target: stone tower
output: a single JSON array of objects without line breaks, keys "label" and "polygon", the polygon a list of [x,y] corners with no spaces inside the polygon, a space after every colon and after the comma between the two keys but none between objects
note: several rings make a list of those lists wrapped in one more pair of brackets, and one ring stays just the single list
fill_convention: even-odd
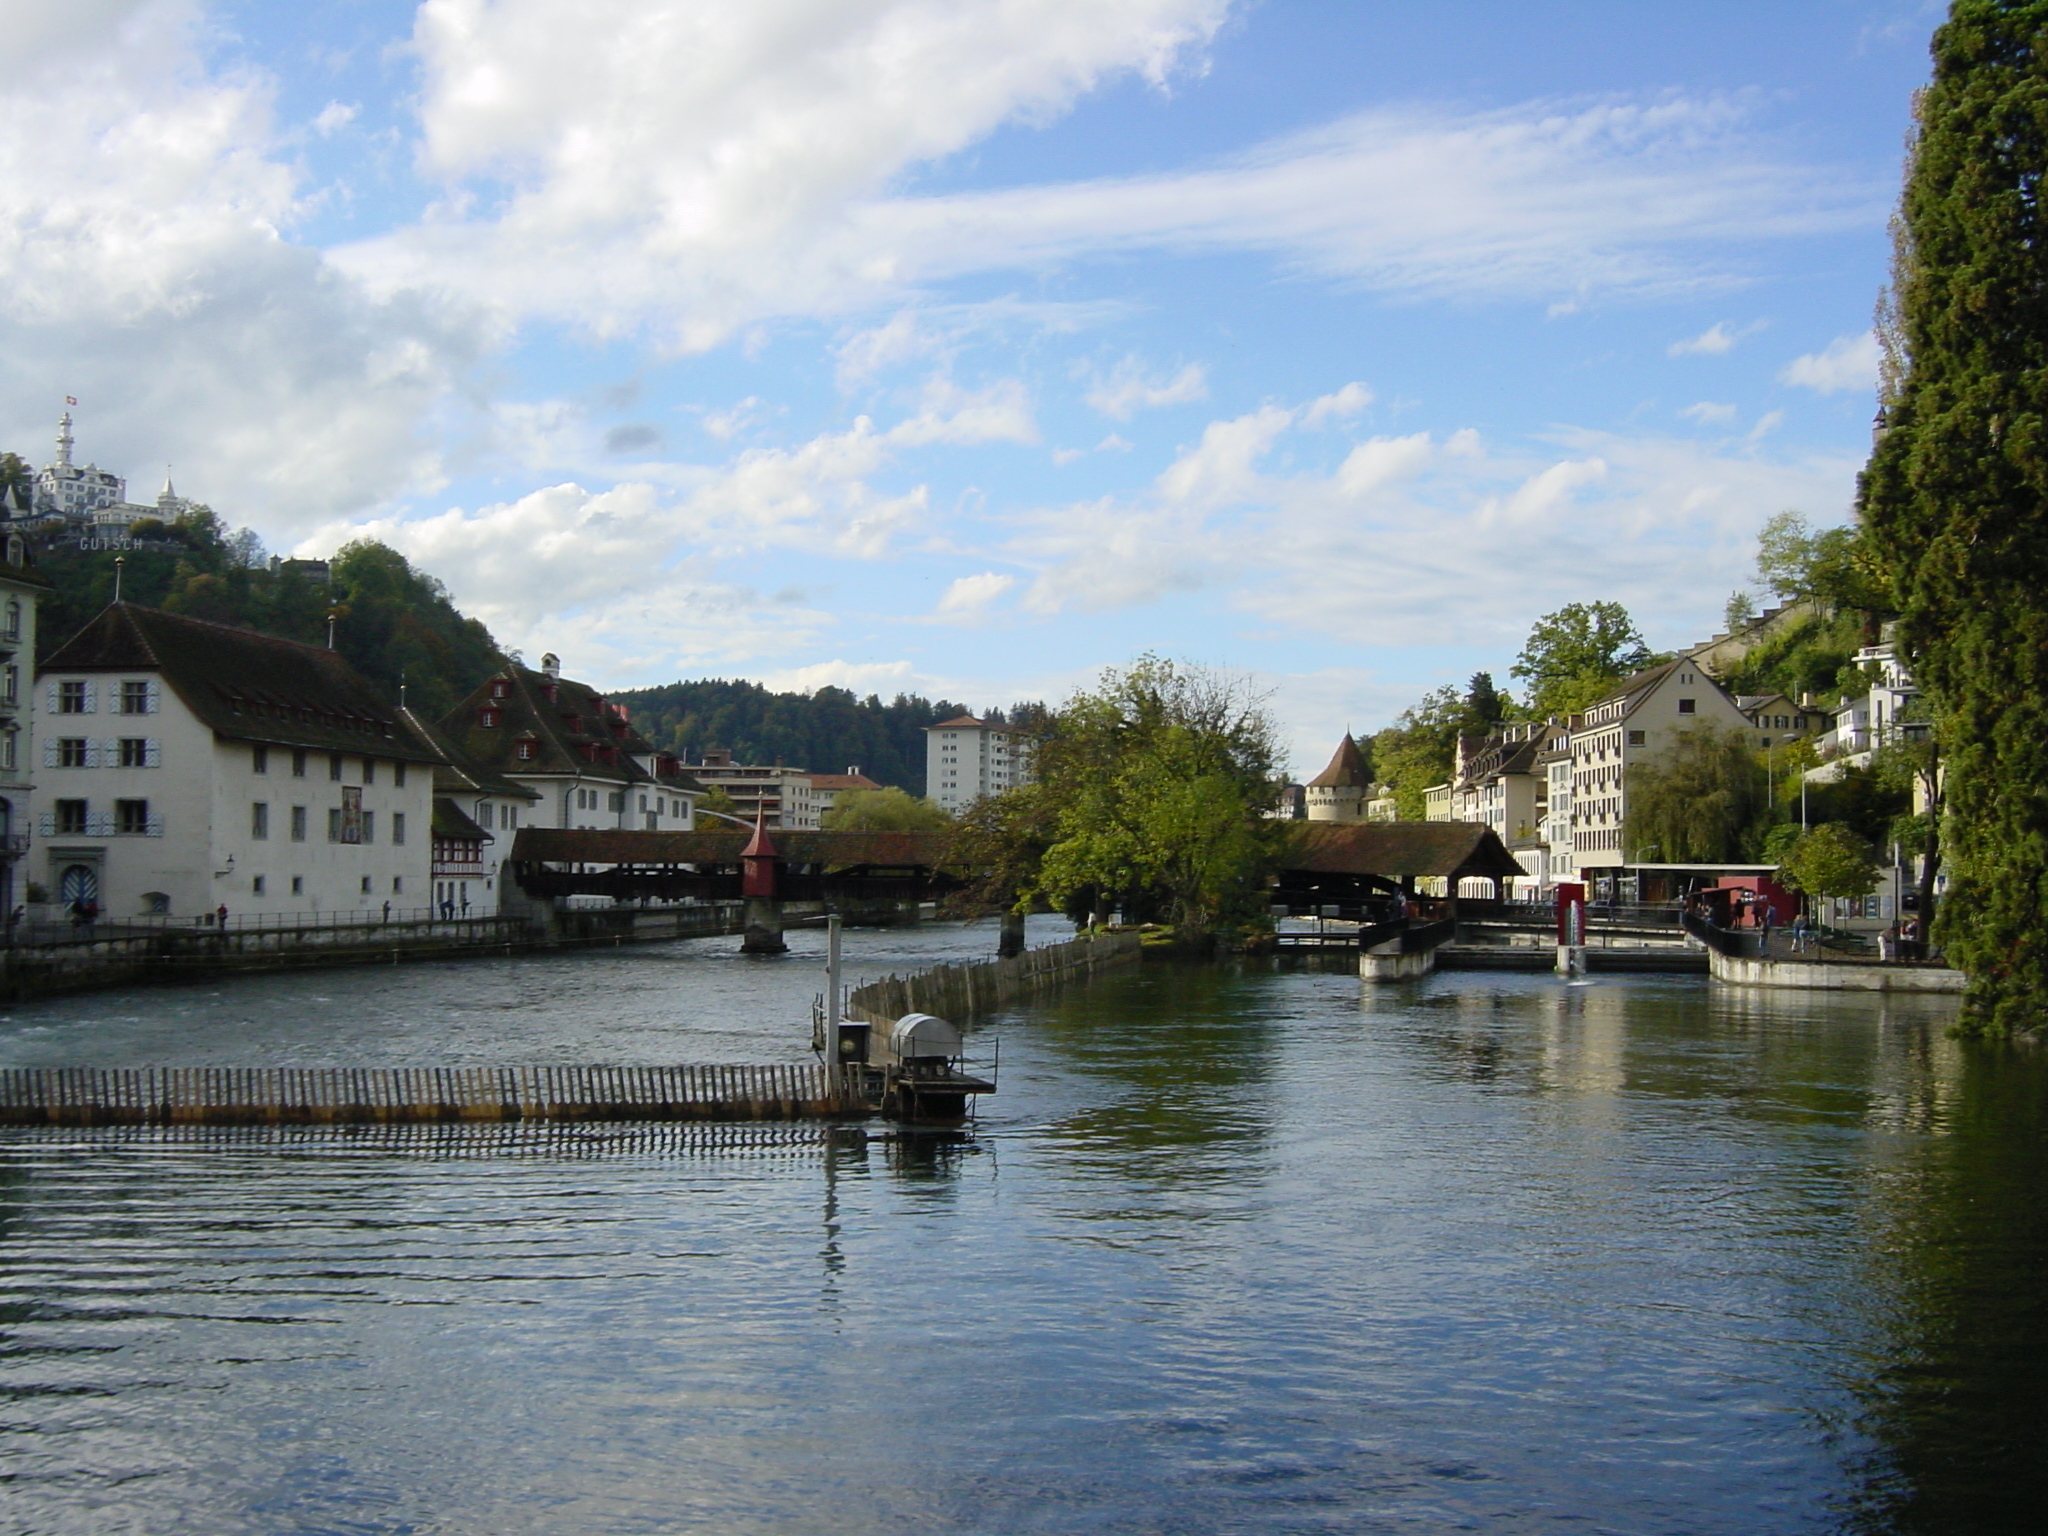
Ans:
[{"label": "stone tower", "polygon": [[1306,816],[1311,821],[1357,823],[1363,820],[1363,803],[1370,781],[1363,754],[1351,734],[1347,732],[1326,768],[1305,786]]}]

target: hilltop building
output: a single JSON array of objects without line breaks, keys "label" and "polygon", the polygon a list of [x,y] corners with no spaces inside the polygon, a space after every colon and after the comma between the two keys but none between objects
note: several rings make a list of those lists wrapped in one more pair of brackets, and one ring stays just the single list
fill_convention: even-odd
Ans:
[{"label": "hilltop building", "polygon": [[927,794],[941,809],[956,817],[976,801],[1032,781],[1029,747],[1020,734],[1006,724],[963,715],[925,728],[927,736]]},{"label": "hilltop building", "polygon": [[127,498],[127,480],[91,463],[80,466],[74,462],[73,418],[67,409],[59,420],[55,458],[34,475],[29,507],[9,506],[9,520],[34,525],[40,535],[77,541],[87,549],[118,549],[134,547],[131,525],[146,518],[168,523],[192,510],[192,502],[178,495],[167,471],[163,488],[152,503],[131,503]]},{"label": "hilltop building", "polygon": [[[673,831],[694,829],[694,808],[705,789],[674,754],[660,750],[633,729],[625,709],[607,702],[595,688],[561,677],[559,658],[549,653],[538,670],[508,663],[436,724],[462,760],[534,794],[534,824],[564,828]],[[498,801],[516,817],[523,814],[507,800]]]},{"label": "hilltop building", "polygon": [[381,910],[384,903],[424,905],[437,751],[336,652],[125,603],[108,607],[53,654],[40,673],[43,715],[38,863],[57,901],[95,903],[110,916],[234,914]]}]

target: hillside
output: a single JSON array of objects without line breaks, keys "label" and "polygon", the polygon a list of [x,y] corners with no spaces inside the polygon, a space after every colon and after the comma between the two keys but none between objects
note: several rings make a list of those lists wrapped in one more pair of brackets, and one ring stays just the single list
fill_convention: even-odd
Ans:
[{"label": "hillside", "polygon": [[635,725],[657,744],[697,761],[708,748],[729,748],[738,762],[791,764],[820,772],[841,772],[852,766],[873,779],[919,796],[925,795],[925,727],[968,711],[960,704],[903,694],[886,703],[874,694],[862,700],[846,689],[828,686],[809,694],[772,692],[756,682],[717,679],[678,682],[658,687],[616,692],[608,697],[630,709]]}]

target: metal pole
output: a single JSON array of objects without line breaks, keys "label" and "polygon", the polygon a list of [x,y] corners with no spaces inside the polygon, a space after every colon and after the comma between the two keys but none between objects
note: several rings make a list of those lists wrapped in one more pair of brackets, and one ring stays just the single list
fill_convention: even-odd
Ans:
[{"label": "metal pole", "polygon": [[837,1027],[841,1017],[841,918],[836,912],[827,915],[828,942],[825,1020],[828,1043],[836,1039]]}]

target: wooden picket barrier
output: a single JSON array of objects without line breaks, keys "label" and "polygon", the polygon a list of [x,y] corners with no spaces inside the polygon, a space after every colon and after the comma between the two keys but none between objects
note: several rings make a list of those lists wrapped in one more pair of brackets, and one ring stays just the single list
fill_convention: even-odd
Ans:
[{"label": "wooden picket barrier", "polygon": [[121,1069],[73,1068],[0,1068],[0,1126],[367,1124],[475,1121],[799,1120],[864,1114],[838,1070],[820,1063],[776,1065],[440,1067],[409,1068],[179,1067]]}]

